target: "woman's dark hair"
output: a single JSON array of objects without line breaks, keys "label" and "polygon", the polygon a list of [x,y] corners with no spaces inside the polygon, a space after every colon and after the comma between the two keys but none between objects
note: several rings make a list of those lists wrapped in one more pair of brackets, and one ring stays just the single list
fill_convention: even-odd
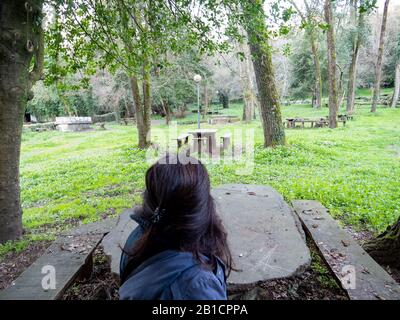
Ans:
[{"label": "woman's dark hair", "polygon": [[139,213],[139,217],[150,222],[155,213],[162,212],[158,222],[150,224],[141,237],[135,244],[133,248],[127,248],[130,259],[121,276],[122,283],[126,280],[130,273],[144,261],[156,254],[169,249],[187,252],[191,252],[196,260],[206,268],[214,269],[217,262],[215,257],[219,258],[224,262],[228,275],[232,268],[232,258],[227,242],[227,235],[216,212],[214,201],[210,193],[210,182],[207,170],[200,161],[191,157],[185,157],[184,164],[177,155],[167,155],[149,168],[145,176],[146,187],[143,197],[143,205]]}]

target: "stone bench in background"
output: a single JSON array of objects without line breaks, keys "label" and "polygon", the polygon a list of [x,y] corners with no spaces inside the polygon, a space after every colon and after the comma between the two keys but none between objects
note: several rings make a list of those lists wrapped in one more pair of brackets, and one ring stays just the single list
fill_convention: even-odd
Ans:
[{"label": "stone bench in background", "polygon": [[118,112],[110,112],[112,113],[108,113],[100,115],[96,115],[92,116],[92,122],[95,123],[113,122],[114,121],[118,122],[119,121],[119,117],[117,113]]},{"label": "stone bench in background", "polygon": [[28,129],[34,132],[51,131],[56,129],[56,126],[54,122],[48,122],[44,123],[40,123],[28,124],[24,124],[23,127],[24,129]]},{"label": "stone bench in background", "polygon": [[224,124],[236,122],[241,120],[237,117],[236,116],[218,115],[216,116],[212,116],[212,117],[208,119],[208,124],[214,125],[217,124]]},{"label": "stone bench in background", "polygon": [[91,117],[56,117],[56,123],[55,121],[56,128],[60,131],[64,132],[71,131],[82,131],[91,129],[92,119]]}]

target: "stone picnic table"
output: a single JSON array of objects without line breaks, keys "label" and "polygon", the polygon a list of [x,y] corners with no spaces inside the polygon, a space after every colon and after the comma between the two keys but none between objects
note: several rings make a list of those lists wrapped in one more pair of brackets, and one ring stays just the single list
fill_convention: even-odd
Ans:
[{"label": "stone picnic table", "polygon": [[194,137],[193,142],[194,146],[194,150],[198,151],[200,154],[202,150],[202,142],[204,137],[207,143],[207,152],[212,155],[216,153],[217,149],[216,135],[217,129],[196,129],[194,130],[190,130],[189,133]]},{"label": "stone picnic table", "polygon": [[[329,120],[328,118],[324,118],[320,117],[322,118],[287,118],[285,123],[288,129],[289,128],[294,128],[296,127],[296,123],[300,123],[302,128],[305,128],[305,123],[310,123],[311,127],[311,128],[318,127],[324,127],[329,125]],[[339,117],[338,122],[342,122],[344,127],[346,124],[347,118],[343,117]]]},{"label": "stone picnic table", "polygon": [[[221,218],[228,234],[228,242],[230,246],[236,271],[232,271],[227,282],[234,285],[252,285],[257,282],[272,279],[289,277],[305,269],[311,263],[310,253],[305,241],[305,237],[300,224],[290,206],[285,202],[280,194],[272,188],[267,186],[231,184],[221,186],[212,190],[212,195],[215,199],[217,211]],[[137,225],[130,217],[134,210],[128,208],[120,217],[116,228],[105,237],[102,244],[105,252],[111,259],[111,270],[115,275],[119,275],[119,262],[121,254],[121,249],[130,233]]]}]

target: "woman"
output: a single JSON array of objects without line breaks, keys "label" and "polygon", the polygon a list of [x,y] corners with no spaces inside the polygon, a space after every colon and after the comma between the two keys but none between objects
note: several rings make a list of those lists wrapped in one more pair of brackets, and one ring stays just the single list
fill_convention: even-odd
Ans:
[{"label": "woman", "polygon": [[147,170],[146,177],[146,187],[143,198],[143,206],[134,210],[132,217],[139,225],[130,235],[125,245],[121,259],[121,278],[120,299],[159,299],[163,300],[204,299],[227,299],[226,290],[226,275],[231,269],[231,256],[227,241],[227,236],[220,219],[216,213],[214,202],[210,192],[210,181],[205,167],[197,160],[193,158],[186,158],[188,164],[183,164],[176,155],[169,155],[159,161]]}]

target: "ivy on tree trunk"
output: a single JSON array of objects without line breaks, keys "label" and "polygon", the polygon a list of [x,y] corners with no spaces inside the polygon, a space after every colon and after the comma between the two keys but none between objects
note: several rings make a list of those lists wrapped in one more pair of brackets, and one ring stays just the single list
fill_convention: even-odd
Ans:
[{"label": "ivy on tree trunk", "polygon": [[[348,73],[348,92],[347,97],[346,112],[350,114],[354,112],[355,100],[356,80],[357,72],[357,68],[359,53],[361,45],[362,35],[364,23],[364,13],[357,4],[357,0],[353,0],[351,14],[356,27],[357,27],[357,31],[352,40],[352,49],[351,60]],[[359,12],[357,16],[357,11]]]},{"label": "ivy on tree trunk", "polygon": [[373,97],[372,101],[371,112],[376,112],[376,110],[380,93],[380,86],[382,70],[383,53],[384,49],[387,20],[389,1],[390,0],[386,0],[384,6],[383,16],[382,21],[380,37],[379,44],[377,59],[375,65],[375,79]]},{"label": "ivy on tree trunk", "polygon": [[365,243],[363,247],[376,261],[383,265],[392,266],[390,267],[400,268],[400,216],[396,223],[386,229],[386,231],[381,234],[377,237]]},{"label": "ivy on tree trunk", "polygon": [[260,106],[260,113],[262,122],[264,137],[264,147],[270,147],[280,145],[284,145],[286,142],[280,107],[280,102],[273,69],[271,48],[269,44],[268,32],[264,20],[264,14],[262,6],[263,2],[258,0],[253,0],[246,4],[242,4],[246,19],[245,28],[248,36],[250,51],[252,58],[259,96]]},{"label": "ivy on tree trunk", "polygon": [[143,78],[142,82],[143,94],[143,100],[139,87],[139,83],[137,77],[133,75],[130,78],[131,87],[135,108],[135,112],[136,122],[138,133],[138,144],[139,148],[143,149],[147,148],[150,144],[150,117],[151,111],[150,90],[149,71],[143,66]]},{"label": "ivy on tree trunk", "polygon": [[[0,5],[0,134],[1,138],[0,149],[0,243],[10,240],[18,239],[22,234],[22,213],[20,197],[19,174],[19,168],[22,126],[27,100],[33,97],[30,92],[33,83],[41,77],[42,69],[43,53],[42,10],[43,0],[24,1],[18,0],[1,0]],[[34,62],[31,70],[31,62]]]},{"label": "ivy on tree trunk", "polygon": [[400,60],[396,66],[395,77],[395,86],[391,103],[391,107],[394,108],[396,107],[399,97],[400,93]]},{"label": "ivy on tree trunk", "polygon": [[309,33],[310,37],[311,45],[313,60],[315,71],[315,88],[316,104],[316,108],[321,108],[322,104],[322,86],[321,69],[318,54],[318,50],[315,37],[315,31],[310,29]]}]

